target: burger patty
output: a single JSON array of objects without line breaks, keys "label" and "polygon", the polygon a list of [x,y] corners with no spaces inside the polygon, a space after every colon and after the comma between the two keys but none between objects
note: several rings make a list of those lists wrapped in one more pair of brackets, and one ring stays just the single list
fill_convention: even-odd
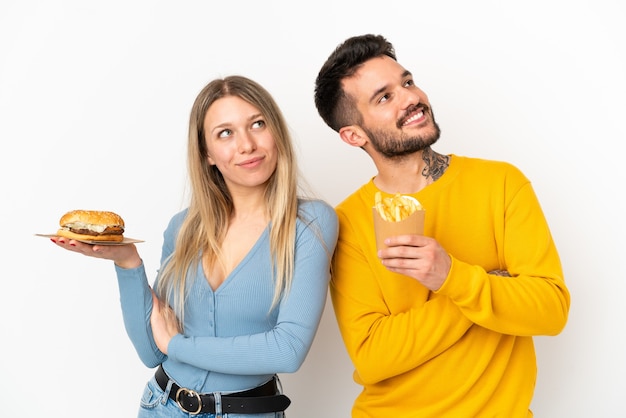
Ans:
[{"label": "burger patty", "polygon": [[124,231],[121,227],[107,227],[104,231],[100,232],[94,231],[89,229],[75,228],[70,227],[69,230],[74,233],[85,235],[99,236],[102,235],[122,235]]}]

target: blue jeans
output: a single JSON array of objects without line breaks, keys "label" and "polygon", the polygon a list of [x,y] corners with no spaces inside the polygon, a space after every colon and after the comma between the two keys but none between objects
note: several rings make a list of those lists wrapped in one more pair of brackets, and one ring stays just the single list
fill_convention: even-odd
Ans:
[{"label": "blue jeans", "polygon": [[176,402],[169,398],[169,394],[161,389],[153,376],[147,383],[140,401],[140,405],[138,418],[187,418],[191,417],[204,418],[286,418],[285,412],[276,412],[256,414],[235,414],[227,413],[217,414],[209,413],[192,415],[180,409]]}]

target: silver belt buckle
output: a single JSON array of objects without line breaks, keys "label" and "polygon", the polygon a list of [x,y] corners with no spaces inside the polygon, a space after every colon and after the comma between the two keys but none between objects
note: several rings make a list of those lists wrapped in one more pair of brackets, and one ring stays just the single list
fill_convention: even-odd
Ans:
[{"label": "silver belt buckle", "polygon": [[[192,390],[184,388],[179,388],[176,393],[176,401],[179,407],[192,415],[196,415],[200,413],[202,409],[202,402],[200,394]],[[184,407],[180,401],[180,397],[184,392],[185,394],[184,396],[197,398],[198,402],[198,409],[195,411],[191,411]]]}]

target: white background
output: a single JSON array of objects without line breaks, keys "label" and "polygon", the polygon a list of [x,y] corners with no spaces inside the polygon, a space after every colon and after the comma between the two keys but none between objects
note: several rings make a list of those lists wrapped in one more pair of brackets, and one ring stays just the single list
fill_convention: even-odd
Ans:
[{"label": "white background", "polygon": [[[0,218],[3,222],[0,322],[0,417],[134,417],[143,385],[153,372],[141,364],[123,329],[113,268],[110,262],[87,258],[63,251],[33,234],[55,232],[60,215],[74,208],[115,210],[127,220],[127,236],[146,240],[138,246],[150,274],[157,270],[163,229],[171,216],[185,205],[187,120],[193,99],[210,78],[238,73],[259,81],[272,93],[283,110],[296,138],[302,172],[317,194],[334,205],[373,175],[375,169],[363,151],[346,146],[318,117],[312,100],[316,73],[334,47],[350,35],[382,33],[395,45],[400,63],[412,71],[419,86],[428,93],[442,131],[438,152],[510,161],[522,169],[534,184],[560,252],[573,301],[567,328],[557,337],[536,337],[539,372],[533,408],[536,417],[626,417],[626,306],[623,180],[624,117],[626,113],[626,6],[619,0],[498,2],[494,1],[336,1],[332,2],[264,1],[172,1],[0,0]],[[281,377],[293,404],[288,411],[291,418],[347,418],[358,389],[351,379],[352,369],[339,336],[329,303],[312,350],[299,372]]]}]

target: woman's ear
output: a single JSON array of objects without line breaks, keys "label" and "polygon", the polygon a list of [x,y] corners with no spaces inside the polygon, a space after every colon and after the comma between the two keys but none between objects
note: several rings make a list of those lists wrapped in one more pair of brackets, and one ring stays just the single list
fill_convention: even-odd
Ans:
[{"label": "woman's ear", "polygon": [[209,156],[207,156],[207,161],[208,161],[210,165],[216,165],[213,159]]},{"label": "woman's ear", "polygon": [[340,136],[343,141],[349,145],[357,147],[362,147],[366,144],[368,140],[367,136],[363,130],[359,126],[355,125],[350,125],[342,128],[339,131]]}]

